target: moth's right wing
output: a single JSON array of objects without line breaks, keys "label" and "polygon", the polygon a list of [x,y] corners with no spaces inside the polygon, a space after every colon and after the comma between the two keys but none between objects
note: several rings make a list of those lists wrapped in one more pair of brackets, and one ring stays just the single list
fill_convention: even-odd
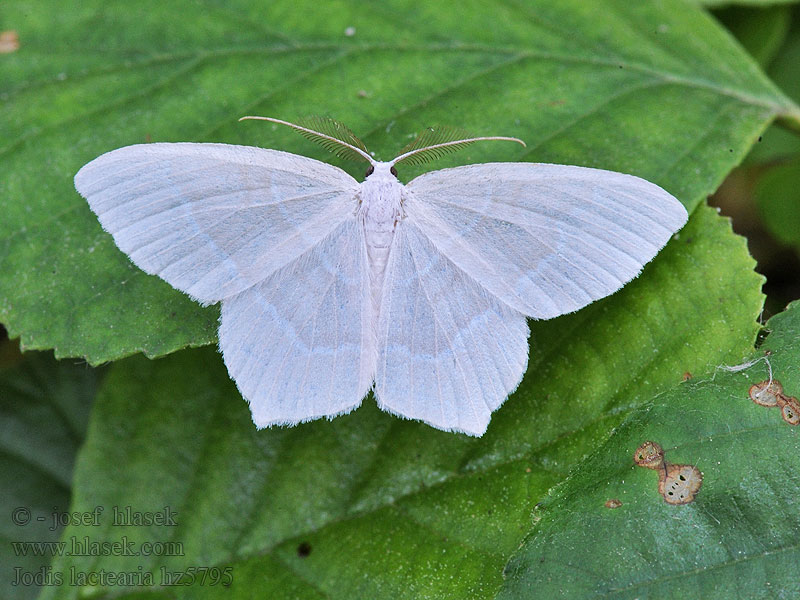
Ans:
[{"label": "moth's right wing", "polygon": [[154,274],[206,305],[243,292],[318,244],[354,212],[358,183],[341,169],[313,159],[275,150],[220,144],[158,143],[129,146],[111,151],[86,164],[75,176],[75,185],[119,247],[144,271]]},{"label": "moth's right wing", "polygon": [[377,360],[375,380],[375,397],[380,408],[407,418],[421,420],[437,428],[480,436],[486,430],[492,413],[520,383],[528,361],[528,326],[525,317],[490,294],[437,249],[428,237],[413,224],[405,220],[397,225],[386,269],[377,326]]},{"label": "moth's right wing", "polygon": [[547,164],[517,163],[486,163],[435,171],[419,176],[407,185],[406,220],[416,224],[445,256],[497,298],[529,317],[545,319],[572,312],[619,289],[637,275],[687,220],[687,212],[679,201],[658,186],[635,176],[592,168]]}]

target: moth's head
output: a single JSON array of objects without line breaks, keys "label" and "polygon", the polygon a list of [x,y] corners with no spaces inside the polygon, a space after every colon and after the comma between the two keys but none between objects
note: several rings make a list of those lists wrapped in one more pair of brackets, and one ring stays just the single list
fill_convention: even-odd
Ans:
[{"label": "moth's head", "polygon": [[364,177],[392,180],[397,180],[396,164],[419,165],[465,147],[475,141],[513,141],[525,146],[524,142],[517,138],[499,136],[483,137],[472,137],[463,130],[444,127],[430,127],[425,129],[400,151],[399,155],[389,162],[376,161],[367,150],[366,146],[351,130],[341,123],[328,117],[310,117],[297,124],[269,117],[245,116],[238,120],[254,119],[263,120],[288,126],[298,131],[301,135],[318,143],[341,158],[366,161],[370,164]]},{"label": "moth's head", "polygon": [[365,178],[370,178],[376,180],[383,180],[392,181],[397,179],[398,173],[393,163],[394,162],[384,162],[376,161],[369,166],[365,174]]}]

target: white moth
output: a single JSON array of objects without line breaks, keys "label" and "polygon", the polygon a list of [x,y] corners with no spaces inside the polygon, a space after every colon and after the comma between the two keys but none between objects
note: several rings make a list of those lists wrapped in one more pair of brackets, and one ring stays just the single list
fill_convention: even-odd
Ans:
[{"label": "white moth", "polygon": [[371,389],[381,409],[446,430],[482,436],[493,413],[519,384],[528,363],[528,318],[547,319],[571,312],[614,292],[638,274],[688,218],[684,206],[664,190],[638,177],[597,169],[548,164],[516,163],[477,164],[428,172],[403,185],[397,180],[395,164],[415,164],[477,140],[514,138],[462,138],[442,130],[428,129],[391,162],[375,161],[351,131],[334,120],[316,118],[302,126],[264,117],[253,117],[288,125],[340,155],[366,160],[371,165],[361,184],[337,167],[302,156],[269,149],[210,143],[155,143],[118,148],[88,163],[75,175],[75,185],[119,247],[142,270],[158,276],[204,305],[221,302],[219,344],[227,369],[250,405],[255,425],[292,424],[352,412]]}]

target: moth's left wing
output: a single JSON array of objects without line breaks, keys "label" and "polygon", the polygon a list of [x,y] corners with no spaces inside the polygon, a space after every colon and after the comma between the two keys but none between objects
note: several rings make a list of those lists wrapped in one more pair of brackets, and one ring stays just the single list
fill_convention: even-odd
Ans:
[{"label": "moth's left wing", "polygon": [[415,225],[403,220],[398,224],[386,269],[377,325],[378,359],[375,380],[375,396],[380,408],[405,417],[420,420],[440,429],[482,436],[493,412],[519,384],[527,365],[529,329],[525,317],[491,295],[441,253]]},{"label": "moth's left wing", "polygon": [[210,304],[244,291],[315,246],[355,212],[358,183],[343,170],[310,158],[274,150],[222,144],[174,143],[153,143],[124,147],[102,155],[84,166],[75,176],[75,187],[87,200],[105,230],[112,234],[118,247],[145,272],[156,275],[202,303]]},{"label": "moth's left wing", "polygon": [[350,411],[360,404],[373,382],[374,349],[366,249],[362,228],[355,218],[350,218],[309,251],[275,272],[263,281],[222,302],[219,341],[225,363],[243,396],[249,401],[254,422],[260,427],[276,424],[294,424],[326,416],[330,417]]},{"label": "moth's left wing", "polygon": [[445,256],[493,295],[527,316],[546,319],[571,312],[610,294],[635,277],[687,220],[687,214],[680,202],[658,186],[637,177],[609,171],[573,166],[525,163],[487,163],[434,171],[416,178],[407,185],[406,220],[417,225]]}]

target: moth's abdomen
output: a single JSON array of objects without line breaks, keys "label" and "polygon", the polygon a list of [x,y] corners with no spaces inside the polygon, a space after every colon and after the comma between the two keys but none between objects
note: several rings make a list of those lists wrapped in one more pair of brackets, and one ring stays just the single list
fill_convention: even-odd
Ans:
[{"label": "moth's abdomen", "polygon": [[393,218],[379,221],[373,221],[367,220],[364,224],[369,263],[371,272],[374,272],[376,276],[382,277],[388,259],[389,253],[394,237],[397,219]]},{"label": "moth's abdomen", "polygon": [[396,227],[401,217],[402,208],[401,203],[403,186],[398,181],[377,181],[369,179],[362,184],[359,214],[364,228],[367,251],[373,312],[374,316],[378,314],[385,271],[395,234]]}]

